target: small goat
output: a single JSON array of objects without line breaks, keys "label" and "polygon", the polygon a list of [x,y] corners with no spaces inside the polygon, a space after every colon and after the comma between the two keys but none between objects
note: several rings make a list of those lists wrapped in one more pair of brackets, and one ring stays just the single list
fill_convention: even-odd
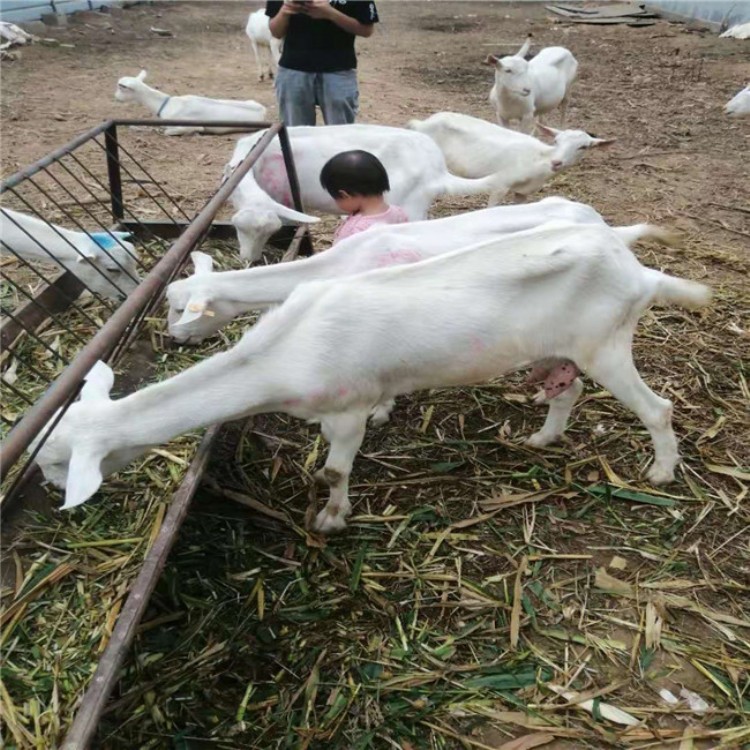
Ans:
[{"label": "small goat", "polygon": [[[450,171],[463,177],[479,178],[494,174],[519,198],[524,199],[538,190],[553,174],[577,163],[589,148],[610,146],[615,140],[594,137],[581,130],[558,130],[538,125],[538,130],[554,139],[554,145],[549,145],[529,135],[508,129],[480,119],[453,112],[440,112],[423,121],[411,120],[407,127],[426,134],[438,144]],[[490,196],[489,205],[496,205],[504,195],[503,190],[496,190]]]},{"label": "small goat", "polygon": [[725,114],[735,117],[745,116],[750,115],[750,84],[734,96],[724,107]]},{"label": "small goat", "polygon": [[[328,484],[332,495],[314,524],[322,533],[344,528],[351,507],[347,490],[353,463],[364,436],[368,414],[378,402],[419,390],[480,383],[503,374],[551,359],[568,358],[637,414],[651,435],[656,455],[648,476],[654,485],[672,481],[680,454],[671,425],[672,403],[652,392],[640,378],[632,358],[632,339],[639,317],[654,302],[700,308],[711,299],[708,287],[643,267],[614,231],[605,226],[552,224],[414,264],[377,270],[340,281],[313,282],[299,286],[283,304],[266,314],[233,349],[209,358],[175,377],[113,402],[108,398],[114,375],[105,364],[92,369],[80,397],[60,420],[36,458],[46,478],[64,489],[66,509],[84,502],[100,487],[104,476],[118,470],[148,449],[188,430],[253,414],[279,411],[320,423],[331,448],[320,475]],[[528,440],[532,446],[544,446],[560,437],[583,386],[578,378],[568,390],[550,400],[546,424]]]},{"label": "small goat", "polygon": [[[377,125],[351,124],[320,127],[291,127],[286,130],[291,142],[305,210],[340,214],[340,210],[330,195],[320,184],[320,172],[328,159],[343,151],[357,149],[368,151],[378,157],[388,172],[391,189],[388,195],[389,202],[404,209],[411,221],[424,220],[432,201],[442,194],[467,195],[489,192],[504,187],[503,178],[494,175],[474,181],[449,174],[441,150],[428,136],[405,129]],[[250,173],[242,180],[231,197],[237,211],[232,218],[238,236],[241,257],[253,261],[260,259],[265,244],[273,233],[282,227],[282,223],[312,223],[318,221],[315,217],[292,210],[292,197],[278,140],[274,140],[259,158]],[[239,140],[225,174],[230,173],[262,136],[262,132]]]},{"label": "small goat", "polygon": [[36,259],[56,264],[66,269],[81,280],[89,290],[112,299],[120,299],[126,296],[136,287],[140,280],[137,268],[137,254],[132,244],[125,241],[131,234],[126,232],[83,232],[69,230],[47,222],[33,216],[3,207],[0,211],[0,236],[3,246],[27,259]]},{"label": "small goat", "polygon": [[268,65],[267,69],[269,79],[273,79],[277,70],[281,52],[281,40],[277,39],[271,34],[269,24],[270,19],[265,12],[265,8],[252,12],[249,16],[246,27],[246,33],[250,40],[258,70],[259,81],[263,81],[265,76],[264,67],[262,63],[259,49],[268,50]]},{"label": "small goat", "polygon": [[[346,277],[381,268],[420,261],[464,247],[535,227],[552,220],[584,224],[605,224],[604,220],[592,207],[557,197],[550,197],[533,204],[503,206],[426,221],[378,227],[348,238],[326,251],[291,263],[263,265],[244,270],[214,273],[212,257],[200,252],[192,253],[195,271],[192,276],[172,282],[167,288],[169,333],[179,343],[197,344],[218,331],[236,317],[283,302],[300,283]],[[615,229],[628,245],[643,237],[670,244],[672,239],[663,229],[646,224]]]},{"label": "small goat", "polygon": [[[252,100],[225,100],[192,95],[171,96],[149,86],[145,82],[147,72],[143,70],[135,77],[123,77],[119,79],[115,93],[115,100],[125,103],[137,102],[161,119],[186,119],[216,121],[260,122],[266,120],[266,107]],[[174,136],[195,133],[222,133],[233,132],[229,129],[208,127],[169,127],[164,130],[166,135]]]},{"label": "small goat", "polygon": [[515,55],[500,57],[490,54],[484,64],[495,66],[495,82],[490,92],[489,98],[496,111],[499,124],[506,127],[514,120],[520,121],[519,129],[523,132],[531,133],[535,118],[560,106],[561,124],[564,128],[567,108],[571,86],[576,76],[578,63],[570,51],[562,47],[544,47],[530,62],[525,59],[531,45],[529,37]]}]

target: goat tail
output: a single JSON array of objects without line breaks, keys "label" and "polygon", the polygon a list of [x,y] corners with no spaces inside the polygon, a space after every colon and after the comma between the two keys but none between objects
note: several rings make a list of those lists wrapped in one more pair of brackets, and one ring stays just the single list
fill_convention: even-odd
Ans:
[{"label": "goat tail", "polygon": [[416,119],[412,119],[407,123],[406,128],[411,130],[420,131],[424,121]]},{"label": "goat tail", "polygon": [[700,283],[668,275],[652,269],[645,269],[649,277],[656,283],[652,297],[652,303],[663,305],[674,305],[690,309],[699,309],[709,305],[712,297],[712,291],[710,287]]},{"label": "goat tail", "polygon": [[680,238],[678,234],[672,230],[656,225],[644,223],[629,226],[615,227],[613,229],[623,242],[630,247],[637,241],[643,239],[653,240],[663,245],[671,247],[677,247],[680,243]]}]

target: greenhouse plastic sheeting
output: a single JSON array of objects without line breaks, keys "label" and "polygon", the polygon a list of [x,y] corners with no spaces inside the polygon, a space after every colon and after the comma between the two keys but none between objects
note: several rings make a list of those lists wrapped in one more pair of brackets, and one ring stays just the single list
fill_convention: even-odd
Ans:
[{"label": "greenhouse plastic sheeting", "polygon": [[651,9],[660,10],[680,16],[686,19],[694,19],[719,25],[723,23],[729,27],[740,23],[750,22],[750,0],[652,0],[646,3],[647,7]]}]

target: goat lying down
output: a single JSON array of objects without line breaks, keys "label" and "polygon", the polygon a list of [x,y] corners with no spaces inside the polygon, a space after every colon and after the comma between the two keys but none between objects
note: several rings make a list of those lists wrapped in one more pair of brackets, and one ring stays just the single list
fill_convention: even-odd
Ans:
[{"label": "goat lying down", "polygon": [[[385,267],[417,262],[467,246],[536,227],[553,220],[585,224],[606,224],[600,214],[590,206],[558,197],[550,197],[533,204],[503,206],[426,221],[377,227],[347,238],[325,252],[289,263],[258,266],[245,270],[214,273],[212,259],[204,253],[192,252],[195,271],[192,276],[171,283],[167,288],[169,333],[177,342],[196,344],[219,330],[235,318],[254,310],[264,309],[284,301],[299,284],[309,281],[339,278]],[[646,224],[616,229],[628,246],[640,238],[650,238],[669,243],[671,237],[661,228]]]},{"label": "goat lying down", "polygon": [[[389,202],[403,208],[412,222],[426,219],[429,206],[440,195],[470,195],[490,192],[505,185],[502,176],[493,175],[480,179],[461,178],[448,172],[441,150],[429,137],[406,129],[366,124],[351,124],[320,127],[291,127],[287,129],[291,143],[305,209],[338,215],[342,212],[320,183],[320,174],[323,166],[333,156],[343,151],[357,149],[369,151],[381,161],[388,172],[391,189],[388,195]],[[232,222],[237,231],[241,257],[253,261],[259,260],[266,241],[284,224],[315,223],[318,218],[295,211],[278,139],[274,139],[231,196],[236,210]],[[248,153],[264,133],[260,132],[239,140],[225,173],[229,173]]]},{"label": "goat lying down", "polygon": [[54,264],[66,269],[83,282],[88,290],[116,300],[126,297],[137,285],[140,280],[137,268],[138,257],[134,246],[125,240],[132,235],[128,232],[86,232],[70,230],[47,222],[35,216],[3,207],[0,211],[0,237],[4,246],[26,259],[34,259]]},{"label": "goat lying down", "polygon": [[[331,449],[320,475],[330,488],[330,498],[314,523],[321,533],[344,528],[351,508],[347,490],[353,463],[364,436],[368,414],[377,402],[419,390],[479,383],[550,358],[568,358],[637,414],[652,436],[656,455],[648,477],[655,485],[672,481],[679,454],[671,424],[672,404],[651,391],[641,379],[632,360],[632,338],[640,315],[653,303],[698,307],[709,303],[709,288],[643,267],[614,231],[605,226],[584,226],[554,223],[411,265],[383,269],[351,277],[344,284],[333,281],[313,282],[297,287],[287,301],[264,316],[233,349],[216,355],[172,378],[118,400],[108,399],[114,375],[105,364],[92,368],[80,398],[61,419],[36,458],[47,479],[65,490],[66,509],[89,500],[107,475],[123,467],[146,450],[188,430],[252,414],[281,411],[302,419],[320,422]],[[541,447],[560,437],[583,386],[578,378],[570,389],[550,400],[545,425],[528,440]]]},{"label": "goat lying down", "polygon": [[[148,72],[142,69],[138,76],[119,78],[115,94],[115,100],[124,103],[138,102],[157,117],[163,119],[252,122],[263,122],[266,118],[266,107],[253,100],[235,100],[217,99],[195,95],[170,96],[144,83]],[[230,128],[198,127],[167,127],[164,132],[169,136],[185,135],[195,133],[213,133],[217,134],[233,132]]]}]

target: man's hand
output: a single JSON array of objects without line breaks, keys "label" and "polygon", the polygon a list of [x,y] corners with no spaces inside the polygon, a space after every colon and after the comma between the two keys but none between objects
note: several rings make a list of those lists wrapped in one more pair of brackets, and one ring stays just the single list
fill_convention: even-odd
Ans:
[{"label": "man's hand", "polygon": [[330,5],[329,0],[307,0],[303,8],[302,12],[314,19],[321,19],[332,20],[332,19],[336,13],[335,9]]},{"label": "man's hand", "polygon": [[295,15],[304,12],[304,6],[300,3],[296,3],[291,0],[284,0],[283,4],[278,14],[291,15]]}]

